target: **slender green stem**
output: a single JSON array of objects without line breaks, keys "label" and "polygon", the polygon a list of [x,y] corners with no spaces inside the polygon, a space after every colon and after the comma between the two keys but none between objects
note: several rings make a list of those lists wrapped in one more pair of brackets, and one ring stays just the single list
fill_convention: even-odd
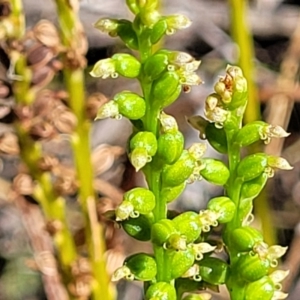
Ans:
[{"label": "slender green stem", "polygon": [[[163,198],[160,197],[161,183],[161,169],[157,169],[157,165],[156,167],[154,162],[149,165],[148,173],[147,171],[146,178],[150,190],[154,193],[156,201],[156,205],[153,211],[154,218],[155,222],[167,218],[167,207],[166,203]],[[143,91],[143,95],[146,103],[146,113],[144,117],[144,130],[149,131],[156,135],[158,139],[159,132],[158,129],[158,118],[160,110],[156,108],[152,105],[154,99],[151,99],[151,89],[152,83],[148,83],[142,76],[140,79],[140,83]],[[157,264],[157,280],[169,282],[170,280],[170,269],[168,257],[168,254],[164,248],[160,246],[153,245],[153,249]],[[149,35],[147,29],[142,32],[139,38],[139,51],[142,64],[151,54],[153,50],[151,45],[149,41]]]},{"label": "slender green stem", "polygon": [[[91,286],[93,299],[113,299],[113,295],[109,281],[109,278],[106,269],[105,254],[105,246],[102,225],[97,221],[95,193],[93,186],[93,171],[90,159],[91,155],[90,150],[90,142],[89,138],[90,132],[90,124],[85,115],[84,73],[80,67],[73,67],[68,62],[67,56],[65,59],[66,65],[64,69],[64,77],[69,97],[69,104],[78,121],[75,131],[72,137],[72,145],[77,172],[78,179],[80,183],[79,194],[79,199],[86,223],[85,232],[92,269],[94,277],[94,281]],[[75,9],[67,0],[56,0],[62,39],[64,45],[68,51],[76,51],[75,46],[80,44],[79,39],[83,38],[77,28],[81,28]],[[79,60],[84,59],[79,56]],[[75,0],[73,5],[77,4]]]},{"label": "slender green stem", "polygon": [[254,81],[254,51],[253,40],[248,27],[247,22],[247,0],[230,0],[231,16],[232,35],[237,44],[239,48],[239,64],[243,71],[244,75],[247,80],[248,84],[248,95],[249,99],[247,107],[245,111],[244,119],[246,123],[260,119],[260,115],[258,98],[258,94],[256,84]]}]

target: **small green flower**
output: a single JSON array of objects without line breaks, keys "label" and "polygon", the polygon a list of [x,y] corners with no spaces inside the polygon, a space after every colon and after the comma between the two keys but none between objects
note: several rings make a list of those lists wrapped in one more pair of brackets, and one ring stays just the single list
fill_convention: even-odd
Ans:
[{"label": "small green flower", "polygon": [[175,33],[178,30],[184,29],[189,27],[190,26],[192,22],[185,16],[180,14],[174,14],[176,15],[172,15],[165,17],[165,18],[167,25],[167,32],[166,30],[167,35],[171,35]]},{"label": "small green flower", "polygon": [[103,79],[109,78],[109,77],[113,78],[117,78],[118,77],[118,73],[116,72],[115,63],[113,59],[109,58],[98,61],[94,66],[93,69],[90,73],[91,76],[94,77],[99,77]]}]

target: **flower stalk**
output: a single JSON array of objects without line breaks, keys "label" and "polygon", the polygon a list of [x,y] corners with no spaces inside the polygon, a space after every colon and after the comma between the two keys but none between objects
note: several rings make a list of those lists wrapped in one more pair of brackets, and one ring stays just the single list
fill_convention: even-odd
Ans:
[{"label": "flower stalk", "polygon": [[76,1],[71,2],[64,0],[56,0],[57,10],[59,18],[61,39],[65,50],[63,57],[65,67],[63,72],[67,91],[69,95],[68,100],[69,105],[77,120],[77,124],[71,138],[74,157],[79,184],[79,201],[86,221],[85,232],[89,256],[92,268],[93,279],[91,283],[91,294],[93,299],[99,299],[101,298],[109,300],[114,298],[114,292],[106,270],[105,249],[104,235],[102,226],[97,219],[95,192],[93,186],[93,178],[94,176],[91,162],[85,159],[91,157],[90,150],[90,123],[86,115],[84,76],[85,59],[84,56],[87,48],[86,41],[78,15],[78,7],[79,3]]}]

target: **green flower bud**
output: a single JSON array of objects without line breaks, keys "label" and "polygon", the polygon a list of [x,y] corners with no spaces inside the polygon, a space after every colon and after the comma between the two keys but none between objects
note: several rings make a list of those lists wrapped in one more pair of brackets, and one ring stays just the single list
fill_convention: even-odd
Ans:
[{"label": "green flower bud", "polygon": [[151,56],[146,60],[143,67],[144,73],[147,77],[149,81],[152,81],[158,78],[166,69],[168,64],[169,64],[167,55],[158,53]]},{"label": "green flower bud", "polygon": [[117,34],[127,47],[136,50],[138,50],[138,40],[137,35],[133,28],[132,22],[131,22],[127,20],[119,20],[118,22],[118,26],[116,32]]},{"label": "green flower bud", "polygon": [[146,214],[151,213],[155,206],[155,197],[153,193],[149,190],[145,188],[138,187],[133,189],[132,189],[124,194],[124,201],[126,201],[130,202],[133,206],[135,211],[141,214]]},{"label": "green flower bud", "polygon": [[208,141],[213,148],[217,151],[221,153],[227,153],[228,149],[227,143],[227,139],[225,131],[223,128],[216,128],[216,126],[215,125],[210,123],[211,124],[208,124],[205,131],[205,135]]},{"label": "green flower bud", "polygon": [[273,298],[274,293],[275,289],[274,283],[272,281],[269,276],[265,276],[260,279],[256,281],[252,282],[247,285],[245,296],[245,300],[272,300]]},{"label": "green flower bud", "polygon": [[124,53],[119,53],[112,56],[112,59],[115,64],[115,69],[117,73],[125,77],[132,78],[134,78],[138,77],[140,72],[141,66],[140,62],[134,57],[132,55]]},{"label": "green flower bud", "polygon": [[235,214],[236,208],[236,207],[234,203],[231,199],[227,197],[222,196],[220,197],[212,198],[208,203],[207,207],[209,210],[217,212],[219,214],[218,221],[220,223],[226,223],[231,221]]},{"label": "green flower bud", "polygon": [[194,263],[194,255],[192,249],[189,249],[181,251],[172,250],[168,250],[167,254],[170,260],[170,266],[171,278],[174,279],[180,277],[189,270]]},{"label": "green flower bud", "polygon": [[244,226],[236,229],[231,232],[230,237],[230,243],[234,249],[238,252],[244,252],[252,250],[255,244],[259,242],[263,242],[263,238],[262,233],[254,228],[248,226]]},{"label": "green flower bud", "polygon": [[216,285],[224,284],[226,280],[227,275],[228,267],[227,263],[217,258],[211,257],[205,257],[199,262],[200,270],[200,275],[202,279],[203,280],[211,284]]},{"label": "green flower bud", "polygon": [[141,215],[137,218],[131,218],[122,222],[122,226],[126,233],[130,236],[140,241],[146,241],[150,240],[151,236],[151,232],[152,218],[151,218],[147,215]]},{"label": "green flower bud", "polygon": [[211,183],[217,185],[225,185],[230,175],[230,173],[226,165],[220,160],[209,158],[205,158],[201,160],[201,163],[205,165],[205,166],[200,172],[201,176],[206,180]]},{"label": "green flower bud", "polygon": [[97,115],[95,119],[96,120],[108,118],[111,117],[109,118],[121,119],[122,116],[121,116],[119,112],[119,108],[118,104],[113,101],[109,101],[100,107],[97,113]]},{"label": "green flower bud", "polygon": [[134,167],[137,173],[141,168],[142,168],[149,162],[152,160],[152,157],[150,156],[145,148],[136,148],[129,154],[129,158],[131,163]]},{"label": "green flower bud", "polygon": [[192,174],[197,163],[195,158],[186,150],[184,150],[181,155],[179,159],[172,165],[169,165],[165,166],[162,172],[162,179],[163,187],[175,187],[180,185],[184,183]]},{"label": "green flower bud", "polygon": [[241,199],[253,199],[257,197],[260,193],[264,187],[267,181],[268,177],[268,175],[264,173],[254,179],[251,180],[243,183],[241,191]]},{"label": "green flower bud", "polygon": [[127,118],[132,120],[136,120],[142,118],[145,114],[146,109],[146,105],[144,99],[138,95],[134,93],[128,91],[124,91],[115,95],[114,100],[118,105],[118,107],[119,113]]},{"label": "green flower bud", "polygon": [[247,124],[241,129],[239,131],[235,137],[234,139],[235,143],[239,144],[242,147],[250,145],[262,139],[262,135],[263,133],[269,125],[266,123],[262,121],[254,121],[252,122]]},{"label": "green flower bud", "polygon": [[158,142],[157,157],[165,163],[168,164],[172,164],[176,161],[178,160],[182,153],[184,145],[184,138],[181,132],[177,131],[178,132],[168,132],[160,135]]},{"label": "green flower bud", "polygon": [[198,214],[194,212],[189,211],[181,214],[174,218],[172,221],[175,227],[180,234],[186,237],[186,241],[187,243],[191,243],[198,239],[201,233],[201,225]]},{"label": "green flower bud", "polygon": [[154,101],[155,105],[161,108],[167,107],[168,106],[174,102],[178,97],[181,92],[181,85],[179,79],[179,77],[176,72],[172,71],[171,72],[167,71],[167,72],[163,73],[163,75],[154,81],[152,87],[152,96],[151,96]]},{"label": "green flower bud", "polygon": [[140,253],[132,255],[125,260],[124,265],[129,268],[132,274],[134,275],[135,279],[142,281],[149,281],[154,279],[157,273],[157,267],[155,259],[151,256],[147,254],[143,253]]},{"label": "green flower bud", "polygon": [[246,281],[252,282],[260,279],[268,274],[270,267],[270,263],[268,259],[261,259],[258,255],[254,255],[250,252],[251,253],[244,254],[240,256],[236,263],[236,272]]},{"label": "green flower bud", "polygon": [[177,234],[177,231],[172,221],[168,219],[163,219],[153,224],[153,225],[151,229],[151,239],[152,243],[153,243],[160,246],[164,245],[172,235]]},{"label": "green flower bud", "polygon": [[237,176],[241,178],[244,181],[249,181],[258,177],[263,173],[264,173],[268,165],[268,162],[267,155],[263,153],[256,153],[258,154],[253,154],[246,157],[240,162],[237,168]]},{"label": "green flower bud", "polygon": [[146,293],[146,299],[149,300],[175,300],[177,299],[176,292],[175,288],[170,284],[166,282],[158,282],[151,285],[150,286],[147,290]]},{"label": "green flower bud", "polygon": [[162,19],[155,23],[152,29],[150,36],[150,40],[152,44],[156,44],[162,38],[166,32],[168,27],[166,20]]},{"label": "green flower bud", "polygon": [[139,132],[132,137],[130,141],[130,150],[132,150],[136,148],[144,148],[147,152],[149,156],[153,156],[156,154],[157,148],[157,142],[156,137],[152,132],[142,131],[143,132]]},{"label": "green flower bud", "polygon": [[161,190],[160,194],[160,198],[165,200],[167,204],[177,199],[184,190],[186,186],[186,184],[185,182],[177,186],[173,187],[166,187]]}]

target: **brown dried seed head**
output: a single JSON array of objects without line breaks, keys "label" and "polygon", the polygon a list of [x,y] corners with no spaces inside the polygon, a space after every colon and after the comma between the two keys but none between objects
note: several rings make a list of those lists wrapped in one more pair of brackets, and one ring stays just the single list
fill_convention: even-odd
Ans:
[{"label": "brown dried seed head", "polygon": [[35,38],[39,41],[44,45],[51,48],[58,49],[60,46],[60,41],[58,33],[55,27],[50,21],[46,20],[41,20],[34,26],[33,31]]},{"label": "brown dried seed head", "polygon": [[18,155],[20,152],[19,143],[18,145],[18,140],[17,136],[13,133],[9,132],[5,132],[0,138],[0,151],[6,154],[13,155]]},{"label": "brown dried seed head", "polygon": [[48,85],[52,80],[55,74],[54,70],[50,67],[50,66],[46,65],[34,71],[32,77],[32,83],[35,89],[40,89]]},{"label": "brown dried seed head", "polygon": [[57,133],[55,129],[52,124],[49,123],[41,120],[42,121],[35,124],[30,128],[30,132],[31,136],[35,139],[41,139],[39,138],[46,139],[50,139],[54,137]]},{"label": "brown dried seed head", "polygon": [[45,155],[39,160],[38,165],[40,169],[40,170],[45,171],[50,171],[56,166],[60,163],[59,162],[57,158],[53,156],[49,155]]},{"label": "brown dried seed head", "polygon": [[28,50],[27,57],[28,65],[35,69],[41,68],[42,67],[48,64],[55,56],[52,50],[49,48],[39,43],[37,43]]},{"label": "brown dried seed head", "polygon": [[31,176],[27,174],[21,173],[22,174],[18,174],[13,180],[12,186],[14,191],[21,195],[32,195],[35,187],[33,180]]},{"label": "brown dried seed head", "polygon": [[77,119],[75,115],[65,106],[63,105],[59,105],[52,111],[51,118],[52,121],[57,130],[62,133],[70,134],[75,131],[74,130],[76,127],[77,123]]},{"label": "brown dried seed head", "polygon": [[62,195],[72,195],[77,192],[78,188],[78,184],[75,170],[72,168],[61,165],[58,165],[52,169],[53,173],[56,178],[55,179],[54,183],[54,187],[57,192]]},{"label": "brown dried seed head", "polygon": [[38,116],[40,117],[44,116],[45,118],[49,117],[49,112],[53,110],[56,106],[57,104],[57,100],[54,92],[50,90],[44,89],[37,94],[37,97],[35,101],[32,106],[32,108],[34,112],[34,116]]}]

